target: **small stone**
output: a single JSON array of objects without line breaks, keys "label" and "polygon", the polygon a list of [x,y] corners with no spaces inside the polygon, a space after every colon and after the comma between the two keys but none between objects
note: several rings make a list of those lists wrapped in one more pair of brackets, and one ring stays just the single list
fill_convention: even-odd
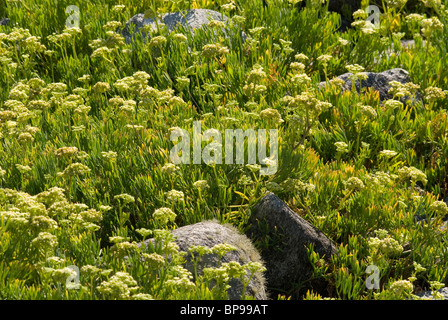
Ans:
[{"label": "small stone", "polygon": [[4,19],[0,19],[0,25],[8,26],[10,23],[10,19],[8,18],[2,18]]},{"label": "small stone", "polygon": [[[419,297],[422,299],[429,300],[435,300],[432,294],[432,291],[425,291],[427,292],[422,292],[415,295]],[[446,287],[445,287],[437,291],[442,294],[444,298],[444,300],[448,300],[448,288]]]},{"label": "small stone", "polygon": [[[225,23],[229,20],[227,16],[219,12],[207,9],[192,9],[181,12],[167,13],[162,16],[162,21],[158,20],[158,24],[164,24],[170,31],[174,31],[175,27],[181,26],[190,31],[194,36],[194,30],[199,28],[206,27],[209,23],[211,19]],[[153,18],[145,18],[145,14],[141,13],[135,15],[127,22],[125,28],[121,31],[127,43],[131,42],[133,38],[129,30],[130,24],[134,24],[134,32],[136,33],[140,32],[146,40],[147,36],[146,33],[140,29],[146,26],[150,26],[150,30],[153,32],[157,30],[157,25]],[[246,36],[242,33],[243,38]]]}]

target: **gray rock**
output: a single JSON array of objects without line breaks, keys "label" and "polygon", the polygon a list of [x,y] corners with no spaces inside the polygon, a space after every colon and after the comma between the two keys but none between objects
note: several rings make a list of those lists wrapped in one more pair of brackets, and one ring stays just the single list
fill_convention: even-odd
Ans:
[{"label": "gray rock", "polygon": [[[158,20],[157,23],[163,23],[171,32],[180,25],[189,30],[194,34],[194,30],[202,27],[208,25],[210,20],[216,20],[224,22],[228,20],[227,16],[219,12],[207,9],[192,9],[190,10],[181,12],[167,13],[162,16],[162,21]],[[149,25],[151,31],[157,31],[157,25],[154,19],[150,18],[145,19],[144,14],[140,13],[135,15],[127,22],[125,27],[122,32],[123,35],[127,43],[132,42],[132,36],[129,30],[130,24],[134,24],[134,33],[140,32],[143,35],[144,39],[147,37],[145,32],[141,30],[144,26]]]},{"label": "gray rock", "polygon": [[[411,81],[409,74],[406,70],[400,68],[396,68],[385,71],[379,73],[367,72],[367,79],[361,81],[361,88],[368,88],[369,87],[375,89],[379,94],[380,101],[392,99],[392,95],[388,93],[390,87],[389,82],[396,81],[404,84]],[[352,90],[352,82],[349,78],[353,75],[350,73],[345,73],[337,77],[344,80],[343,90]],[[356,79],[355,86],[357,91],[360,92],[360,81]],[[325,81],[319,83],[319,87],[324,88],[326,84]]]},{"label": "gray rock", "polygon": [[[206,246],[211,248],[217,244],[226,243],[235,246],[238,250],[231,251],[222,257],[221,263],[236,261],[242,265],[252,261],[263,263],[259,254],[249,239],[232,226],[227,224],[223,225],[215,221],[205,221],[182,227],[171,231],[176,238],[175,242],[179,247],[180,251],[188,252],[188,248],[192,246]],[[261,272],[257,272],[252,278],[246,288],[245,294],[255,297],[258,300],[266,300],[268,297],[265,288],[265,280],[264,276]],[[229,300],[237,300],[241,298],[243,287],[243,283],[238,279],[233,278],[228,282],[231,287],[227,292]],[[197,273],[202,275],[202,270],[207,267],[217,267],[219,257],[215,254],[207,254],[202,257],[197,266]],[[186,261],[184,267],[194,274],[194,269],[189,252],[185,257]],[[153,241],[150,239],[145,241],[145,245],[148,246],[148,241]]]},{"label": "gray rock", "polygon": [[[295,291],[298,285],[305,285],[302,289],[312,284],[315,291],[322,291],[326,289],[328,283],[320,282],[311,283],[307,282],[313,274],[313,267],[310,263],[306,247],[312,244],[315,252],[328,261],[337,251],[335,244],[311,224],[298,215],[273,193],[267,193],[254,208],[249,219],[247,234],[255,243],[261,245],[260,252],[267,268],[266,277],[268,289],[285,293],[294,298],[299,298],[304,292]],[[271,243],[266,244],[267,238]]]},{"label": "gray rock", "polygon": [[[434,298],[431,291],[427,291],[425,292],[424,292],[416,294],[416,296],[420,297],[422,299],[434,300]],[[448,300],[448,288],[446,287],[443,288],[437,291],[441,293],[442,293],[443,297],[444,295],[444,300]]]},{"label": "gray rock", "polygon": [[0,19],[0,25],[8,26],[10,23],[10,22],[9,18],[2,18],[4,19]]}]

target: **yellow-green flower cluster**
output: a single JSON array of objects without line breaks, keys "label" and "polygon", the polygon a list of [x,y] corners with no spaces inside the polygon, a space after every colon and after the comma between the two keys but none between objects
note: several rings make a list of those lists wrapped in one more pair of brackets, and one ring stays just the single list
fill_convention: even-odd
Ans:
[{"label": "yellow-green flower cluster", "polygon": [[63,172],[58,172],[57,175],[65,179],[72,177],[89,173],[91,171],[88,167],[81,163],[76,162],[71,164],[65,168]]},{"label": "yellow-green flower cluster", "polygon": [[171,202],[184,201],[184,194],[182,191],[174,190],[174,189],[169,191],[165,194],[168,202]]},{"label": "yellow-green flower cluster", "polygon": [[40,253],[44,255],[48,254],[50,252],[58,245],[58,241],[56,236],[48,232],[40,232],[37,237],[32,240],[31,243],[31,248],[35,249]]},{"label": "yellow-green flower cluster", "polygon": [[398,108],[402,108],[403,107],[403,103],[397,100],[389,99],[383,102],[384,106],[386,109],[387,110],[393,110]]},{"label": "yellow-green flower cluster", "polygon": [[266,269],[263,265],[263,264],[259,262],[251,261],[244,265],[245,268],[252,274],[253,274],[256,272],[262,272],[266,271]]},{"label": "yellow-green flower cluster", "polygon": [[247,83],[262,83],[266,78],[266,74],[264,71],[262,66],[256,63],[248,74],[246,79]]},{"label": "yellow-green flower cluster", "polygon": [[304,182],[299,179],[287,178],[278,185],[278,184],[273,183],[269,184],[269,187],[273,187],[275,189],[280,189],[287,192],[312,192],[315,190],[315,186],[313,184]]},{"label": "yellow-green flower cluster", "polygon": [[23,40],[22,45],[25,48],[31,53],[42,52],[46,50],[46,47],[40,41],[41,37],[31,36],[30,36]]},{"label": "yellow-green flower cluster", "polygon": [[210,20],[208,24],[208,27],[211,28],[225,28],[225,23],[219,20]]},{"label": "yellow-green flower cluster", "polygon": [[237,7],[233,4],[235,3],[230,2],[229,3],[221,5],[221,9],[226,12],[229,12],[235,9]]},{"label": "yellow-green flower cluster", "polygon": [[223,256],[227,254],[228,252],[233,251],[238,249],[234,246],[230,244],[226,243],[215,244],[211,249],[211,252],[218,255],[219,256]]},{"label": "yellow-green flower cluster", "polygon": [[336,151],[339,153],[346,153],[350,150],[348,150],[348,146],[345,142],[339,141],[340,142],[335,142],[334,144],[336,147]]},{"label": "yellow-green flower cluster", "polygon": [[273,181],[270,181],[266,183],[266,187],[268,190],[273,192],[276,193],[282,192],[284,190],[282,186],[277,183]]},{"label": "yellow-green flower cluster", "polygon": [[114,198],[117,199],[122,200],[123,204],[125,204],[135,202],[135,198],[132,196],[126,193],[122,193],[124,194],[115,195]]},{"label": "yellow-green flower cluster", "polygon": [[405,18],[406,22],[410,24],[419,24],[424,18],[425,17],[421,15],[416,13],[410,13],[412,14],[408,14]]},{"label": "yellow-green flower cluster", "polygon": [[121,259],[127,255],[130,255],[138,251],[138,247],[136,243],[127,241],[123,241],[118,243],[117,243],[111,248],[112,254],[120,259]]},{"label": "yellow-green flower cluster", "polygon": [[145,262],[148,262],[151,267],[152,268],[156,270],[164,266],[165,264],[165,258],[161,255],[156,253],[152,253],[148,254],[149,253],[143,253],[142,256],[143,257]]},{"label": "yellow-green flower cluster", "polygon": [[154,219],[160,222],[165,225],[169,222],[173,222],[175,220],[176,216],[176,215],[171,209],[166,207],[161,207],[163,208],[156,209],[153,214]]},{"label": "yellow-green flower cluster", "polygon": [[291,76],[290,80],[294,85],[299,86],[305,86],[311,83],[311,79],[307,74],[303,73],[296,73]]},{"label": "yellow-green flower cluster", "polygon": [[361,9],[359,9],[352,13],[352,15],[354,20],[363,20],[367,19],[368,15],[366,11]]},{"label": "yellow-green flower cluster", "polygon": [[436,201],[430,204],[432,205],[429,206],[429,210],[434,213],[437,217],[441,217],[445,216],[448,212],[448,208],[447,204],[443,201]]},{"label": "yellow-green flower cluster", "polygon": [[160,47],[164,46],[167,42],[167,41],[166,37],[162,36],[156,36],[150,39],[149,46],[152,47]]},{"label": "yellow-green flower cluster", "polygon": [[44,215],[38,215],[30,217],[30,227],[31,229],[39,232],[40,231],[45,231],[49,232],[58,228],[58,225],[56,221],[49,217]]},{"label": "yellow-green flower cluster", "polygon": [[15,230],[27,230],[27,229],[29,225],[30,214],[27,212],[20,212],[20,211],[13,208],[9,211],[0,211],[0,218],[9,223],[9,227]]},{"label": "yellow-green flower cluster", "polygon": [[74,269],[66,267],[65,267],[61,269],[57,269],[53,271],[52,276],[55,282],[60,283],[65,283],[68,277],[72,277],[77,275],[76,271]]},{"label": "yellow-green flower cluster", "polygon": [[441,6],[441,0],[420,0],[426,7],[430,8],[439,9]]},{"label": "yellow-green flower cluster", "polygon": [[101,154],[103,158],[111,161],[115,161],[117,157],[117,152],[112,151],[108,151],[106,152],[101,152]]},{"label": "yellow-green flower cluster", "polygon": [[367,118],[372,120],[377,118],[377,113],[375,109],[373,107],[365,105],[361,105],[360,107],[361,113],[367,117]]},{"label": "yellow-green flower cluster", "polygon": [[253,35],[251,36],[256,37],[260,35],[266,28],[262,26],[258,27],[256,27],[248,30],[250,35]]},{"label": "yellow-green flower cluster", "polygon": [[114,31],[118,28],[122,26],[122,23],[118,21],[110,21],[103,25],[103,29],[107,31],[110,30]]},{"label": "yellow-green flower cluster", "polygon": [[329,80],[329,84],[333,87],[340,90],[341,89],[343,89],[345,85],[345,82],[342,78],[338,77],[333,77],[333,79]]},{"label": "yellow-green flower cluster", "polygon": [[266,109],[265,109],[260,112],[260,116],[261,118],[269,121],[273,121],[275,123],[280,123],[285,121],[281,118],[280,112],[279,114],[278,110],[272,108],[268,108]]},{"label": "yellow-green flower cluster", "polygon": [[253,95],[257,96],[261,94],[267,90],[267,87],[264,85],[262,85],[251,83],[244,85],[243,90],[244,94],[249,96]]},{"label": "yellow-green flower cluster", "polygon": [[17,139],[17,141],[21,144],[26,144],[30,143],[34,141],[34,137],[28,132],[22,132],[24,133],[20,133]]},{"label": "yellow-green flower cluster", "polygon": [[11,31],[5,38],[5,40],[14,43],[18,41],[22,40],[31,36],[31,34],[28,29],[14,27]]},{"label": "yellow-green flower cluster", "polygon": [[15,165],[17,169],[21,174],[25,174],[31,171],[33,169],[30,166],[26,165],[17,164]]},{"label": "yellow-green flower cluster", "polygon": [[127,7],[124,5],[116,5],[112,7],[112,11],[117,12],[121,12]]},{"label": "yellow-green flower cluster", "polygon": [[236,23],[237,24],[241,24],[245,22],[246,20],[247,19],[243,16],[238,15],[234,15],[231,19],[231,21]]},{"label": "yellow-green flower cluster", "polygon": [[377,237],[373,237],[369,238],[368,243],[369,247],[373,254],[381,253],[382,254],[388,257],[394,257],[399,255],[403,252],[403,248],[398,241],[389,236],[388,236],[381,238]]},{"label": "yellow-green flower cluster", "polygon": [[353,81],[359,80],[357,79],[363,80],[367,79],[367,74],[364,72],[365,68],[357,64],[352,64],[354,65],[346,65],[346,69],[352,74],[349,78]]},{"label": "yellow-green flower cluster", "polygon": [[96,209],[91,208],[80,212],[79,215],[80,217],[81,215],[82,220],[86,222],[92,223],[101,221],[103,217],[101,212],[96,210]]},{"label": "yellow-green flower cluster", "polygon": [[408,280],[397,280],[390,284],[388,291],[389,291],[396,297],[400,298],[409,297],[414,289],[413,284]]},{"label": "yellow-green flower cluster", "polygon": [[386,0],[386,1],[388,8],[400,9],[401,8],[405,5],[408,0]]},{"label": "yellow-green flower cluster", "polygon": [[318,115],[322,112],[326,110],[331,107],[331,103],[327,102],[321,101],[315,98],[314,94],[310,92],[304,92],[299,95],[294,96],[296,97],[287,96],[283,98],[283,101],[287,103],[288,108],[295,110],[302,115],[308,113],[308,121],[313,122]]},{"label": "yellow-green flower cluster", "polygon": [[173,35],[173,39],[179,42],[183,42],[187,41],[187,37],[183,34],[181,33],[177,33]]},{"label": "yellow-green flower cluster", "polygon": [[194,181],[193,186],[199,190],[204,190],[209,188],[208,182],[205,180],[199,180],[195,182]]},{"label": "yellow-green flower cluster", "polygon": [[290,67],[294,70],[301,72],[305,69],[305,65],[303,63],[299,62],[292,62],[290,65]]},{"label": "yellow-green flower cluster", "polygon": [[294,56],[296,58],[294,59],[301,63],[303,63],[307,60],[309,60],[308,56],[306,56],[306,55],[302,53],[299,53]]},{"label": "yellow-green flower cluster", "polygon": [[191,280],[193,277],[191,273],[187,270],[181,266],[175,266],[171,269],[177,272],[178,276],[171,276],[170,274],[170,278],[165,282],[165,286],[166,285],[168,290],[180,290],[178,289],[186,290],[190,290],[195,288],[197,286]]},{"label": "yellow-green flower cluster", "polygon": [[161,171],[168,174],[169,175],[171,175],[179,171],[180,168],[174,164],[172,163],[166,163],[161,169]]},{"label": "yellow-green flower cluster", "polygon": [[226,268],[226,272],[230,278],[234,278],[239,279],[237,278],[243,279],[243,278],[247,273],[245,269],[239,262],[235,261],[231,261],[227,263],[223,263],[222,266],[225,270]]},{"label": "yellow-green flower cluster", "polygon": [[89,279],[96,277],[101,271],[101,269],[95,266],[91,265],[85,265],[81,267],[81,273],[88,278],[91,278]]},{"label": "yellow-green flower cluster", "polygon": [[[208,267],[203,269],[203,274],[206,279],[210,281],[212,280],[216,280],[218,284],[226,284],[230,279],[230,278],[225,267],[211,268],[213,267]],[[225,290],[226,290],[231,287],[227,284],[224,289]]]},{"label": "yellow-green flower cluster", "polygon": [[445,300],[445,297],[439,290],[446,286],[445,285],[445,284],[438,281],[429,281],[431,292],[432,297],[433,295],[434,300]]},{"label": "yellow-green flower cluster", "polygon": [[93,86],[92,90],[97,93],[104,93],[110,90],[110,86],[109,83],[105,82],[98,82]]},{"label": "yellow-green flower cluster", "polygon": [[325,54],[323,55],[319,55],[321,56],[317,57],[317,61],[323,65],[323,66],[327,66],[329,61],[331,61],[333,57],[330,55]]},{"label": "yellow-green flower cluster", "polygon": [[[162,91],[160,91],[157,89],[150,86],[144,86],[139,92],[140,96],[142,100],[141,101],[140,106],[147,107],[151,105],[153,103],[163,104],[168,103],[173,96],[175,91],[169,88]],[[133,89],[127,84],[125,84],[125,86],[121,89]]]},{"label": "yellow-green flower cluster", "polygon": [[104,281],[97,287],[98,291],[109,298],[114,299],[129,299],[132,293],[138,290],[137,282],[132,278],[132,276],[125,272],[118,272],[111,277],[109,281]]},{"label": "yellow-green flower cluster", "polygon": [[226,46],[222,46],[219,42],[215,44],[207,44],[202,47],[202,51],[201,53],[203,57],[210,59],[227,54],[228,52],[229,54],[229,50]]},{"label": "yellow-green flower cluster", "polygon": [[442,31],[444,27],[444,26],[437,17],[433,16],[430,18],[424,19],[421,21],[421,25],[422,29],[421,28],[422,33],[426,38],[430,38],[433,33],[437,31]]},{"label": "yellow-green flower cluster", "polygon": [[425,89],[425,99],[429,102],[430,102],[443,99],[446,97],[446,91],[445,91],[440,88],[432,86],[429,87]]},{"label": "yellow-green flower cluster", "polygon": [[393,157],[397,155],[397,152],[392,150],[382,150],[379,154],[380,157],[383,157],[388,159]]},{"label": "yellow-green flower cluster", "polygon": [[53,33],[52,35],[47,36],[47,39],[51,42],[58,44],[62,42],[69,41],[73,39],[76,35],[82,34],[82,30],[80,28],[74,27],[72,28],[65,28],[61,34],[57,34]]},{"label": "yellow-green flower cluster", "polygon": [[54,152],[56,158],[69,158],[77,154],[79,150],[78,149],[77,147],[61,147]]},{"label": "yellow-green flower cluster", "polygon": [[107,59],[108,56],[112,51],[113,50],[107,47],[104,46],[102,47],[97,48],[92,52],[91,57],[93,59],[99,59],[97,58]]},{"label": "yellow-green flower cluster", "polygon": [[401,168],[400,168],[397,173],[400,180],[405,180],[409,178],[410,178],[411,183],[415,184],[418,181],[422,182],[425,186],[427,182],[427,176],[420,170],[412,166],[410,167],[405,166]]},{"label": "yellow-green flower cluster", "polygon": [[344,183],[345,185],[348,190],[353,191],[359,191],[365,188],[365,186],[363,182],[357,177],[351,177],[346,181]]}]

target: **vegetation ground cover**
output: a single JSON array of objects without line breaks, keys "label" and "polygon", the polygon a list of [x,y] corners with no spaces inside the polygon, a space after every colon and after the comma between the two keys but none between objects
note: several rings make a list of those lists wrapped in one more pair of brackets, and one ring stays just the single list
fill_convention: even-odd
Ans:
[{"label": "vegetation ground cover", "polygon": [[[230,223],[244,232],[251,208],[268,190],[276,193],[292,208],[338,244],[339,254],[328,264],[310,250],[316,278],[324,278],[329,284],[326,292],[307,291],[302,298],[369,299],[398,299],[443,286],[448,264],[444,218],[448,210],[443,200],[448,194],[447,92],[448,80],[448,11],[443,1],[424,0],[408,8],[405,1],[388,0],[377,4],[382,11],[379,30],[366,23],[368,16],[363,10],[353,13],[354,24],[345,32],[339,32],[340,16],[327,10],[328,3],[319,1],[182,1],[0,0],[0,17],[9,17],[11,24],[0,28],[0,298],[6,299],[224,299],[229,278],[260,271],[260,265],[226,265],[211,269],[195,279],[182,267],[183,253],[178,251],[169,233],[171,229],[209,219]],[[173,165],[170,161],[170,130],[181,128],[191,132],[193,121],[201,121],[203,129],[279,129],[278,171],[273,176],[259,176],[259,165]],[[192,33],[182,28],[171,33],[161,25],[147,42],[139,35],[129,44],[117,31],[137,12],[150,16],[192,8],[207,8],[221,12],[230,18],[226,35],[218,22],[210,22],[210,28]],[[364,71],[378,72],[399,67],[408,71],[413,83],[392,86],[393,99],[381,102],[375,91],[342,91],[335,76],[349,71],[360,80]],[[373,290],[366,288],[366,270],[370,264],[380,267],[380,289]],[[80,10],[80,28],[66,28],[67,6],[76,5]],[[77,266],[81,272],[75,289],[65,285],[73,274],[69,266]],[[149,237],[155,238],[157,246],[143,250],[135,244]],[[402,50],[400,39],[413,39],[416,45]],[[400,102],[402,96],[415,97],[420,93],[422,100]],[[426,214],[426,224],[416,224],[415,215]],[[225,246],[210,249],[221,255],[231,248]],[[329,81],[325,91],[317,88],[319,81]],[[285,300],[292,292],[283,292],[278,297]],[[203,255],[205,248],[192,248]]]}]

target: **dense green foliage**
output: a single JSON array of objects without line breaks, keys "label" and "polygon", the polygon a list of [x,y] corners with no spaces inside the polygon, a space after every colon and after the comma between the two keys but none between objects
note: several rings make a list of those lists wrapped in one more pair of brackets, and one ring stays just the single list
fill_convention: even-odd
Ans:
[{"label": "dense green foliage", "polygon": [[[422,1],[408,9],[402,1],[384,1],[379,30],[365,24],[366,15],[357,11],[353,28],[339,33],[340,16],[317,1],[237,1],[234,6],[220,6],[229,1],[0,0],[0,17],[7,16],[13,23],[0,29],[0,299],[102,299],[106,298],[205,299],[224,299],[229,276],[241,277],[245,269],[255,272],[261,266],[247,265],[238,272],[223,265],[194,280],[181,266],[183,257],[174,245],[167,230],[208,219],[229,223],[243,231],[252,206],[269,189],[277,194],[302,217],[314,224],[339,245],[339,254],[328,264],[310,250],[316,277],[328,281],[328,292],[307,291],[303,298],[376,299],[403,298],[410,294],[439,287],[448,268],[447,237],[442,219],[448,210],[441,201],[448,193],[447,91],[448,83],[448,11],[438,1]],[[277,174],[270,176],[259,176],[259,167],[242,165],[170,164],[170,129],[178,127],[192,132],[192,122],[201,120],[202,130],[214,128],[223,133],[227,128],[279,129],[279,157]],[[149,16],[191,8],[210,8],[230,16],[226,38],[220,27],[197,31],[194,37],[186,30],[171,32],[162,26],[146,43],[140,35],[129,45],[116,31],[135,14],[145,12]],[[394,99],[381,103],[375,91],[342,92],[336,80],[324,90],[318,90],[316,84],[353,69],[359,78],[363,71],[378,72],[398,67],[408,70],[413,83],[395,88]],[[367,267],[372,264],[380,267],[379,290],[366,289]],[[80,28],[65,29],[69,4],[80,8]],[[65,287],[71,264],[80,268],[80,288]],[[156,239],[156,248],[140,249],[135,244],[148,236]],[[409,96],[422,96],[422,100],[402,104],[398,101],[404,91]],[[422,226],[414,222],[414,214],[426,214],[429,222]],[[415,46],[405,49],[399,44],[402,38],[415,40]],[[285,292],[280,298],[285,299],[293,292]],[[248,36],[244,42],[240,30]]]}]

